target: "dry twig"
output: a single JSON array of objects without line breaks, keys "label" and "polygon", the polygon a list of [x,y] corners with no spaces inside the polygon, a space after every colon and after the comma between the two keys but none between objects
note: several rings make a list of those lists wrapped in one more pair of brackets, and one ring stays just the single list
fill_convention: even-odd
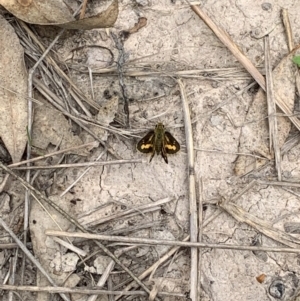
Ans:
[{"label": "dry twig", "polygon": [[93,147],[97,147],[98,143],[99,142],[94,141],[92,142],[91,142],[77,146],[72,147],[57,151],[44,155],[34,158],[27,160],[22,161],[8,165],[9,168],[11,168],[19,166],[24,164],[31,163],[48,158],[59,154],[63,154],[67,153],[71,151],[77,150],[81,148]]},{"label": "dry twig", "polygon": [[[199,193],[198,211],[199,228],[198,241],[201,242],[203,241],[203,237],[202,239],[203,233],[203,196],[204,192],[203,187],[203,182],[202,178],[200,178]],[[201,277],[202,271],[201,267],[202,255],[201,249],[199,249],[198,252],[198,285],[197,283],[198,291],[198,296],[200,299],[201,293]]]},{"label": "dry twig", "polygon": [[282,244],[289,246],[289,247],[299,249],[300,244],[300,240],[284,232],[274,228],[271,223],[260,219],[247,212],[238,206],[230,202],[220,202],[219,206],[223,209],[238,221],[249,225],[260,232],[274,240]]},{"label": "dry twig", "polygon": [[287,9],[283,8],[282,11],[282,19],[285,29],[287,37],[287,39],[289,51],[292,51],[294,48],[294,42],[292,30],[289,18],[288,11]]},{"label": "dry twig", "polygon": [[[74,288],[62,287],[52,287],[48,286],[44,287],[36,286],[22,286],[6,285],[0,284],[0,289],[3,290],[22,291],[39,292],[58,293],[63,294],[61,293],[79,294],[88,295],[92,294],[101,295],[112,295],[117,296],[121,295],[132,296],[148,296],[144,291],[135,291],[131,292],[119,291],[115,291],[101,290],[96,287],[87,288],[85,287],[78,287]],[[186,298],[186,296],[182,294],[176,293],[163,292],[159,292],[158,295],[160,297],[173,297]]]},{"label": "dry twig", "polygon": [[262,75],[252,63],[242,52],[227,33],[222,29],[215,24],[201,9],[200,7],[195,5],[191,5],[192,10],[198,15],[215,34],[220,40],[232,53],[237,59],[253,77],[264,90],[265,90],[265,81]]},{"label": "dry twig", "polygon": [[[77,238],[81,238],[97,240],[108,241],[116,241],[126,243],[133,243],[141,245],[163,245],[183,247],[194,248],[203,248],[226,249],[236,250],[253,251],[281,252],[292,253],[300,253],[299,246],[295,244],[291,244],[291,248],[261,247],[263,246],[247,246],[224,244],[215,244],[195,242],[190,242],[167,240],[163,240],[143,238],[134,237],[114,236],[95,234],[76,232],[69,232],[53,230],[46,230],[45,234],[51,236],[57,236]],[[244,219],[240,218],[239,220],[244,223],[245,217]],[[287,242],[283,244],[289,245]],[[241,217],[241,214],[237,215]]]},{"label": "dry twig", "polygon": [[275,155],[275,164],[277,172],[278,181],[281,181],[281,157],[279,144],[278,137],[278,130],[276,112],[275,96],[274,95],[273,80],[272,69],[270,61],[270,49],[269,36],[266,36],[264,40],[265,42],[265,56],[266,78],[266,92],[268,108],[269,133],[270,148],[270,152],[271,156]]},{"label": "dry twig", "polygon": [[83,19],[85,15],[87,4],[88,0],[83,0],[82,7],[80,13],[80,15],[79,19]]},{"label": "dry twig", "polygon": [[133,159],[129,160],[119,160],[105,161],[97,162],[99,161],[89,162],[84,162],[78,163],[68,164],[48,165],[50,166],[42,165],[37,166],[21,167],[13,167],[10,169],[17,170],[33,170],[48,169],[69,168],[89,167],[96,166],[102,166],[120,164],[125,164],[140,163],[147,162],[140,159]]},{"label": "dry twig", "polygon": [[150,203],[144,204],[130,208],[126,210],[124,210],[99,219],[99,212],[104,209],[102,207],[97,210],[98,209],[92,209],[92,212],[88,212],[84,214],[84,216],[79,217],[78,220],[80,223],[86,226],[91,227],[105,223],[106,223],[112,220],[118,220],[121,218],[127,217],[131,215],[132,214],[142,214],[146,212],[161,209],[161,206],[165,204],[170,202],[172,200],[170,198],[166,198]]},{"label": "dry twig", "polygon": [[[189,194],[190,216],[190,238],[191,242],[196,242],[198,238],[198,220],[197,207],[196,196],[195,181],[194,158],[194,150],[193,143],[192,128],[189,108],[184,86],[182,81],[179,78],[178,83],[180,88],[184,118],[185,128],[186,143],[188,158],[188,166],[189,188]],[[198,288],[197,289],[198,281],[197,279],[198,275],[198,250],[195,248],[191,248],[191,257],[190,294],[190,298],[193,300],[198,300],[197,296]]]}]

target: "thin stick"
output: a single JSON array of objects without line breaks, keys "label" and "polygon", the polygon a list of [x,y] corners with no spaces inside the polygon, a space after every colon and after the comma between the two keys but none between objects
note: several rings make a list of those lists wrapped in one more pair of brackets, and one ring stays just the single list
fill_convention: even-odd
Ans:
[{"label": "thin stick", "polygon": [[[33,193],[38,197],[44,201],[57,211],[63,216],[67,219],[75,226],[83,232],[87,233],[87,231],[77,220],[72,217],[65,211],[61,208],[54,202],[48,198],[44,196],[41,192],[35,189],[34,187],[17,175],[10,169],[0,162],[0,168],[4,170],[15,178],[19,180],[24,187],[31,190],[31,193]],[[101,248],[104,253],[110,257],[126,272],[150,295],[150,291],[145,284],[138,279],[112,252],[106,247],[98,241],[94,242]],[[156,301],[159,298],[155,298]]]},{"label": "thin stick", "polygon": [[272,69],[270,61],[270,46],[269,37],[268,35],[264,37],[265,47],[265,60],[266,74],[267,94],[268,114],[269,128],[270,152],[271,156],[274,152],[275,158],[275,164],[277,172],[278,181],[281,181],[282,177],[281,176],[281,156],[278,138],[278,132],[276,112],[276,108],[274,92],[273,83],[273,78]]},{"label": "thin stick", "polygon": [[32,170],[49,169],[68,168],[73,168],[98,166],[102,166],[120,164],[144,163],[147,161],[140,159],[132,159],[130,160],[118,160],[95,162],[86,162],[70,164],[62,164],[49,166],[43,165],[38,166],[22,167],[13,167],[10,169],[17,170]]},{"label": "thin stick", "polygon": [[264,78],[254,65],[252,63],[242,52],[237,46],[228,34],[214,23],[201,9],[200,7],[195,5],[191,5],[192,10],[198,15],[215,34],[221,41],[232,53],[237,59],[253,77],[263,89],[264,90],[266,89],[265,82]]},{"label": "thin stick", "polygon": [[300,244],[300,240],[293,236],[273,227],[272,224],[264,220],[260,219],[244,210],[240,207],[230,202],[219,202],[219,206],[223,209],[239,222],[245,223],[249,225],[258,231],[269,237],[273,240],[292,248],[299,248]]},{"label": "thin stick", "polygon": [[74,246],[74,245],[63,240],[59,238],[55,237],[53,237],[53,240],[59,244],[63,246],[69,250],[83,257],[85,257],[87,254],[87,252],[79,248]]},{"label": "thin stick", "polygon": [[76,102],[81,108],[87,116],[91,118],[92,116],[92,115],[88,109],[83,103],[80,98],[81,97],[78,97],[76,93],[71,89],[69,89],[69,92],[70,94]]},{"label": "thin stick", "polygon": [[[29,251],[26,247],[17,237],[13,232],[3,220],[0,216],[0,224],[5,231],[9,233],[9,234],[19,247],[33,264],[35,265],[40,272],[44,275],[51,285],[56,286],[57,286],[53,279],[51,278],[43,267]],[[66,301],[70,301],[70,300],[65,294],[61,293],[60,292],[60,296]]]},{"label": "thin stick", "polygon": [[280,252],[293,253],[300,253],[299,245],[296,249],[290,248],[283,248],[255,246],[230,245],[228,244],[214,244],[195,242],[188,242],[168,240],[163,240],[143,238],[132,237],[116,236],[103,235],[99,234],[95,234],[76,232],[69,232],[54,230],[46,230],[45,234],[49,236],[57,236],[77,238],[81,238],[97,240],[108,241],[116,241],[124,243],[135,243],[143,245],[163,245],[183,247],[194,248],[203,248],[226,249],[236,250],[253,251]]},{"label": "thin stick", "polygon": [[[178,82],[181,94],[182,103],[184,119],[185,127],[186,145],[187,149],[188,165],[189,189],[190,220],[190,238],[191,242],[196,242],[198,238],[198,224],[197,205],[196,196],[195,181],[194,158],[194,150],[192,132],[192,128],[188,102],[185,91],[184,85],[181,79],[176,82]],[[193,300],[198,300],[197,294],[198,288],[197,290],[198,280],[197,281],[198,273],[198,250],[195,248],[191,248],[191,261],[190,284],[190,298]]]},{"label": "thin stick", "polygon": [[243,194],[244,194],[251,189],[257,184],[257,180],[252,180],[247,186],[242,189],[242,191],[241,191],[236,195],[230,198],[230,202],[234,202],[241,198]]},{"label": "thin stick", "polygon": [[282,12],[282,19],[285,29],[286,32],[288,45],[289,51],[292,51],[294,48],[294,42],[292,30],[289,18],[288,11],[287,9],[283,8],[281,14]]},{"label": "thin stick", "polygon": [[0,185],[0,194],[5,188],[9,178],[9,174],[6,174],[3,180]]},{"label": "thin stick", "polygon": [[[203,238],[202,239],[203,233],[203,196],[204,192],[203,187],[203,182],[202,178],[200,178],[199,185],[199,203],[198,210],[199,228],[198,241],[201,242],[202,242]],[[202,259],[202,251],[200,248],[198,251],[198,281],[197,285],[198,289],[198,295],[199,299],[201,295],[201,281],[202,269],[201,265]]]},{"label": "thin stick", "polygon": [[[220,28],[201,10],[199,6],[191,5],[192,10],[200,17],[224,44],[232,53],[246,69],[253,77],[264,91],[266,91],[266,85],[265,80],[261,73],[257,69],[251,62],[241,51],[236,45],[226,32]],[[300,120],[293,116],[293,112],[289,108],[289,107],[284,100],[276,96],[276,104],[285,114],[291,121],[300,132]],[[293,51],[295,51],[299,48],[297,48]]]},{"label": "thin stick", "polygon": [[[0,246],[0,250],[9,249],[19,248],[17,247],[19,246],[15,243],[11,243],[3,244],[1,242]],[[28,247],[32,247],[32,243],[27,243],[26,246]]]},{"label": "thin stick", "polygon": [[[128,217],[130,214],[141,213],[152,209],[159,210],[163,204],[169,203],[172,200],[169,198],[165,198],[151,203],[139,205],[129,209],[119,212],[110,215],[99,219],[99,215],[98,211],[100,211],[100,213],[103,207],[98,210],[94,209],[93,210],[91,216],[90,214],[86,214],[78,219],[80,223],[86,226],[91,227],[105,223],[106,223],[112,220],[119,220],[124,217]],[[94,216],[95,214],[96,218],[95,220]]]},{"label": "thin stick", "polygon": [[124,82],[123,70],[123,66],[125,62],[125,57],[124,53],[125,53],[124,49],[123,40],[113,33],[111,33],[111,35],[115,43],[115,45],[119,53],[119,55],[117,63],[117,67],[119,80],[119,84],[121,89],[122,94],[124,103],[124,112],[126,116],[126,124],[127,128],[129,127],[130,123],[129,102],[127,94],[126,86]]},{"label": "thin stick", "polygon": [[284,181],[279,182],[273,181],[269,181],[257,180],[257,183],[261,185],[271,185],[276,186],[289,187],[300,188],[300,183],[298,182],[282,182]]},{"label": "thin stick", "polygon": [[[10,285],[14,285],[16,279],[15,278],[17,265],[18,259],[19,248],[17,248],[14,252],[13,256],[10,259],[11,266],[10,270],[10,274],[9,283]],[[10,290],[8,297],[8,301],[12,301],[14,300],[13,296],[13,292],[11,291]]]},{"label": "thin stick", "polygon": [[82,6],[79,19],[83,19],[85,15],[86,8],[88,0],[84,0],[82,4]]},{"label": "thin stick", "polygon": [[77,146],[72,147],[57,151],[44,155],[34,158],[15,163],[8,165],[9,168],[11,168],[19,166],[25,164],[34,162],[58,155],[63,153],[67,153],[71,151],[77,150],[81,148],[91,147],[92,146],[97,147],[98,143],[97,141],[92,141],[94,142],[91,142]]},{"label": "thin stick", "polygon": [[[127,296],[147,296],[147,293],[143,291],[134,291],[130,292],[118,291],[99,290],[96,286],[89,289],[85,287],[78,287],[74,288],[64,287],[53,287],[47,286],[43,287],[37,286],[22,286],[6,285],[0,284],[0,289],[3,290],[21,291],[38,292],[47,292],[51,294],[56,293],[62,293],[79,294],[88,295],[92,294],[101,295],[113,295],[117,296],[123,294]],[[186,297],[184,294],[164,292],[159,292],[158,295],[160,297],[169,297],[167,296],[180,297],[186,299]]]}]

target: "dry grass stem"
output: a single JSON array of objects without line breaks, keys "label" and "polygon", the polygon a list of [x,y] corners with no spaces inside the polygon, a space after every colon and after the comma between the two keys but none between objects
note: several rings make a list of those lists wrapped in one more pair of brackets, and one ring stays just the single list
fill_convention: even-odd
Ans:
[{"label": "dry grass stem", "polygon": [[[0,287],[1,290],[23,291],[36,292],[47,292],[51,294],[58,293],[62,294],[63,293],[90,295],[90,294],[103,295],[112,295],[117,296],[123,294],[127,296],[147,296],[147,293],[143,291],[123,292],[125,291],[116,291],[100,290],[95,287],[88,289],[85,287],[67,288],[69,287],[52,287],[48,286],[44,287],[38,286],[23,286],[5,285],[1,284]],[[164,292],[159,292],[158,295],[160,297],[170,297],[187,298],[184,294]]]},{"label": "dry grass stem", "polygon": [[192,10],[198,15],[215,34],[221,41],[232,53],[245,68],[253,77],[264,90],[265,90],[265,81],[262,75],[252,63],[241,51],[226,32],[219,27],[202,11],[200,7],[195,5],[191,5]]},{"label": "dry grass stem", "polygon": [[6,174],[0,185],[0,194],[6,187],[7,182],[8,184],[9,174]]},{"label": "dry grass stem", "polygon": [[231,155],[235,156],[240,155],[247,156],[259,159],[265,159],[265,157],[260,156],[248,153],[231,152],[227,152],[222,150],[214,149],[203,149],[196,147],[194,147],[194,150],[197,151],[206,152],[222,154]]},{"label": "dry grass stem", "polygon": [[[203,185],[203,180],[201,176],[199,183],[199,193],[198,212],[199,228],[198,241],[201,242],[203,241],[203,203],[204,195],[203,197],[204,192]],[[198,291],[198,295],[200,299],[201,293],[201,278],[202,270],[201,266],[202,258],[202,252],[200,248],[198,251],[198,285],[197,283]]]},{"label": "dry grass stem", "polygon": [[269,181],[257,180],[257,183],[261,185],[267,185],[278,186],[287,187],[300,188],[300,183],[298,182],[287,182]]},{"label": "dry grass stem", "polygon": [[[191,242],[196,242],[198,239],[198,218],[197,207],[195,181],[194,158],[194,149],[192,131],[192,127],[189,108],[184,85],[180,79],[177,81],[180,89],[183,110],[185,129],[186,144],[187,150],[188,163],[189,195],[190,221],[190,238]],[[197,289],[198,282],[197,278],[198,274],[198,250],[195,248],[191,248],[191,258],[190,291],[190,298],[193,300],[197,300],[197,296],[198,288]]]},{"label": "dry grass stem", "polygon": [[269,36],[264,37],[265,47],[265,56],[266,78],[266,85],[267,87],[266,92],[268,108],[269,133],[270,151],[271,156],[275,155],[275,163],[277,174],[278,181],[281,181],[281,156],[278,138],[278,129],[276,113],[276,108],[274,92],[273,81],[273,77],[271,64],[270,59],[270,47]]},{"label": "dry grass stem", "polygon": [[151,203],[145,204],[138,206],[104,217],[99,220],[99,214],[103,210],[103,206],[97,210],[98,209],[93,209],[92,212],[88,213],[88,212],[82,216],[78,218],[78,221],[85,225],[85,226],[92,227],[101,224],[106,223],[113,220],[118,220],[121,218],[128,217],[132,214],[136,215],[137,214],[143,214],[146,212],[156,210],[160,210],[162,205],[166,204],[173,200],[169,199],[171,198],[166,198]]},{"label": "dry grass stem", "polygon": [[[0,246],[0,250],[9,249],[19,248],[17,247],[19,246],[15,243],[1,243]],[[31,248],[32,247],[32,243],[27,243],[26,246],[27,248]]]},{"label": "dry grass stem", "polygon": [[[188,242],[168,240],[163,240],[143,238],[105,235],[76,232],[69,232],[53,230],[46,230],[44,234],[51,236],[59,236],[66,237],[91,239],[95,240],[106,241],[117,241],[121,243],[127,243],[143,245],[163,245],[183,247],[194,248],[203,248],[226,249],[234,250],[255,251],[279,252],[292,253],[300,253],[299,245],[295,244],[291,244],[290,248],[265,247],[259,246],[247,246],[224,244],[215,244],[195,242]],[[240,221],[243,222],[244,218],[242,217]],[[293,236],[292,238],[293,241],[297,241],[297,239],[293,240]],[[240,216],[239,212],[237,215]],[[279,241],[284,244],[286,243]],[[290,235],[286,235],[290,237]]]},{"label": "dry grass stem", "polygon": [[71,89],[69,90],[70,94],[76,102],[78,105],[83,111],[86,115],[87,116],[91,118],[92,116],[92,115],[81,100],[79,96]]},{"label": "dry grass stem", "polygon": [[53,240],[62,246],[75,253],[81,256],[85,257],[88,254],[85,251],[77,247],[76,247],[70,243],[67,242],[59,238],[55,237],[53,237]]},{"label": "dry grass stem", "polygon": [[68,168],[77,168],[84,167],[103,166],[119,164],[125,164],[142,163],[146,163],[146,161],[141,159],[133,159],[129,160],[114,160],[110,161],[92,162],[86,162],[70,164],[63,164],[48,166],[42,165],[38,166],[20,167],[13,167],[10,169],[17,170],[32,170],[49,169]]},{"label": "dry grass stem", "polygon": [[[134,67],[124,67],[124,76],[133,77],[146,77],[151,76],[170,77],[191,78],[207,80],[216,80],[223,81],[230,80],[233,78],[237,80],[243,80],[252,78],[253,77],[246,75],[249,74],[245,72],[245,69],[233,67],[233,68],[205,69],[182,70],[178,71],[168,71],[168,73],[158,70],[153,69],[145,70],[147,67],[143,66],[139,67],[144,70],[138,70],[140,69],[136,64]],[[95,75],[117,76],[117,68],[113,67],[112,68],[94,69],[91,71]],[[151,64],[155,64],[155,62],[148,62],[147,65]],[[82,70],[78,70],[84,73],[87,71]]]},{"label": "dry grass stem", "polygon": [[[14,285],[15,283],[16,278],[16,274],[18,259],[19,248],[18,247],[15,251],[14,249],[13,255],[10,259],[10,267],[9,274],[10,272],[9,283],[10,285]],[[8,301],[14,300],[13,299],[13,292],[11,291],[9,291],[8,297]]]},{"label": "dry grass stem", "polygon": [[[100,109],[99,105],[87,97],[84,96],[77,86],[67,75],[59,66],[51,56],[47,56],[46,55],[45,60],[54,70],[57,74],[57,78],[60,78],[66,81],[71,88],[77,95],[81,97],[81,99],[96,109]],[[44,54],[46,50],[44,46],[40,43],[38,39],[28,26],[24,22],[20,21],[19,21],[21,26],[38,46]],[[23,35],[19,37],[23,40],[27,38],[28,43],[32,43],[28,38]],[[53,78],[53,82],[55,83],[55,81]],[[52,45],[50,43],[50,45],[48,48]]]},{"label": "dry grass stem", "polygon": [[288,138],[288,139],[281,148],[281,154],[283,155],[285,154],[294,147],[299,144],[300,140],[300,134],[299,132],[295,134],[292,137]]},{"label": "dry grass stem", "polygon": [[[148,228],[152,229],[157,228],[161,228],[166,225],[165,220],[154,220],[156,221],[151,221],[147,222],[145,221],[142,223],[132,226],[127,226],[123,228],[110,230],[102,232],[100,233],[107,235],[118,235],[122,234],[123,235],[126,233],[130,233],[139,231],[143,229],[148,229]],[[161,208],[161,207],[157,207],[159,211]]]},{"label": "dry grass stem", "polygon": [[[0,88],[7,91],[11,92],[11,93],[19,96],[25,99],[28,99],[28,95],[22,94],[17,92],[13,90],[8,88],[1,85],[0,84]],[[31,101],[39,105],[42,105],[42,101],[41,103],[39,100],[32,98],[31,97]]]},{"label": "dry grass stem", "polygon": [[249,225],[261,233],[280,243],[290,247],[299,249],[300,244],[300,240],[280,230],[273,227],[271,223],[260,219],[247,212],[238,206],[230,202],[220,202],[219,206],[223,209],[239,222],[248,224]]},{"label": "dry grass stem", "polygon": [[294,48],[294,42],[292,30],[289,18],[288,11],[287,9],[283,8],[282,11],[282,20],[285,28],[287,39],[289,51],[292,51]]},{"label": "dry grass stem", "polygon": [[83,1],[80,13],[79,19],[83,19],[85,15],[87,4],[88,0],[83,0]]},{"label": "dry grass stem", "polygon": [[19,166],[24,164],[31,163],[48,158],[54,156],[67,153],[71,151],[77,150],[83,148],[88,148],[92,147],[94,148],[98,146],[98,142],[96,141],[92,141],[94,142],[91,142],[77,146],[72,147],[61,150],[34,158],[15,163],[8,165],[9,168],[11,168]]}]

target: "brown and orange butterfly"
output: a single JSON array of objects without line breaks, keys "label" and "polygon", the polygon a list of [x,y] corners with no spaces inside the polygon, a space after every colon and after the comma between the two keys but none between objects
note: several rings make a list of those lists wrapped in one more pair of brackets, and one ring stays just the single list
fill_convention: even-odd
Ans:
[{"label": "brown and orange butterfly", "polygon": [[174,154],[180,150],[180,145],[174,137],[167,131],[165,131],[165,127],[162,123],[158,123],[154,129],[147,133],[147,135],[140,140],[137,145],[138,150],[143,153],[152,153],[150,160],[150,163],[153,158],[156,152],[157,154],[161,154],[166,163],[168,162],[167,154]]}]

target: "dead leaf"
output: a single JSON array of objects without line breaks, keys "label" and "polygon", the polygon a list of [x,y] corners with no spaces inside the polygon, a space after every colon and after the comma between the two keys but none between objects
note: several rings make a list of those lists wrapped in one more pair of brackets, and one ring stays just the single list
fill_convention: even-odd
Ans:
[{"label": "dead leaf", "polygon": [[88,17],[83,19],[77,20],[73,17],[71,12],[66,4],[61,0],[44,1],[44,0],[21,1],[13,0],[0,0],[0,4],[6,8],[10,12],[18,18],[28,23],[44,25],[54,25],[68,29],[81,29],[86,30],[96,28],[101,28],[112,27],[118,16],[118,0],[114,0],[106,10],[94,16]]},{"label": "dead leaf", "polygon": [[24,60],[24,51],[14,30],[8,22],[0,15],[0,101],[0,135],[14,163],[19,162],[24,152],[27,141],[27,134],[26,130],[27,122],[27,76]]},{"label": "dead leaf", "polygon": [[[56,146],[60,146],[60,149],[65,149],[71,147],[77,146],[83,143],[79,137],[74,135],[71,130],[70,125],[64,115],[56,110],[51,106],[38,94],[34,97],[44,104],[42,105],[36,105],[34,112],[35,112],[34,116],[32,132],[32,145],[40,149],[46,149],[50,143]],[[78,149],[71,152],[83,156],[88,154],[87,149]]]},{"label": "dead leaf", "polygon": [[138,32],[139,30],[145,26],[146,26],[147,22],[147,19],[144,17],[140,17],[137,23],[135,23],[135,24],[131,29],[122,31],[121,34],[125,37],[123,38],[128,38],[128,37],[130,34]]},{"label": "dead leaf", "polygon": [[4,7],[15,16],[20,19],[28,23],[46,25],[70,22],[75,20],[69,8],[65,5],[63,1],[59,0],[43,1],[45,0],[33,0],[32,2],[24,3],[17,0],[0,0],[0,4]]},{"label": "dead leaf", "polygon": [[[258,158],[240,155],[236,162],[235,169],[235,173],[240,176],[248,173],[265,165],[268,161],[273,159],[269,150],[269,136],[267,114],[267,104],[265,92],[261,89],[260,89],[254,98],[253,102],[250,107],[241,133],[239,151],[237,152],[251,154],[260,156],[263,158]],[[284,99],[290,110],[293,111],[295,94],[295,75],[296,67],[292,61],[292,57],[296,54],[292,53],[282,59],[282,60],[273,71],[273,77],[275,97],[278,98]],[[278,129],[278,135],[279,147],[281,148],[289,134],[291,126],[291,123],[289,119],[285,117],[277,117]],[[277,107],[277,113],[281,112]]]},{"label": "dead leaf", "polygon": [[56,24],[59,26],[68,29],[82,29],[87,30],[95,28],[105,28],[112,27],[116,21],[118,16],[118,0],[114,0],[108,8],[104,11],[94,16],[89,17],[71,22],[64,24]]}]

